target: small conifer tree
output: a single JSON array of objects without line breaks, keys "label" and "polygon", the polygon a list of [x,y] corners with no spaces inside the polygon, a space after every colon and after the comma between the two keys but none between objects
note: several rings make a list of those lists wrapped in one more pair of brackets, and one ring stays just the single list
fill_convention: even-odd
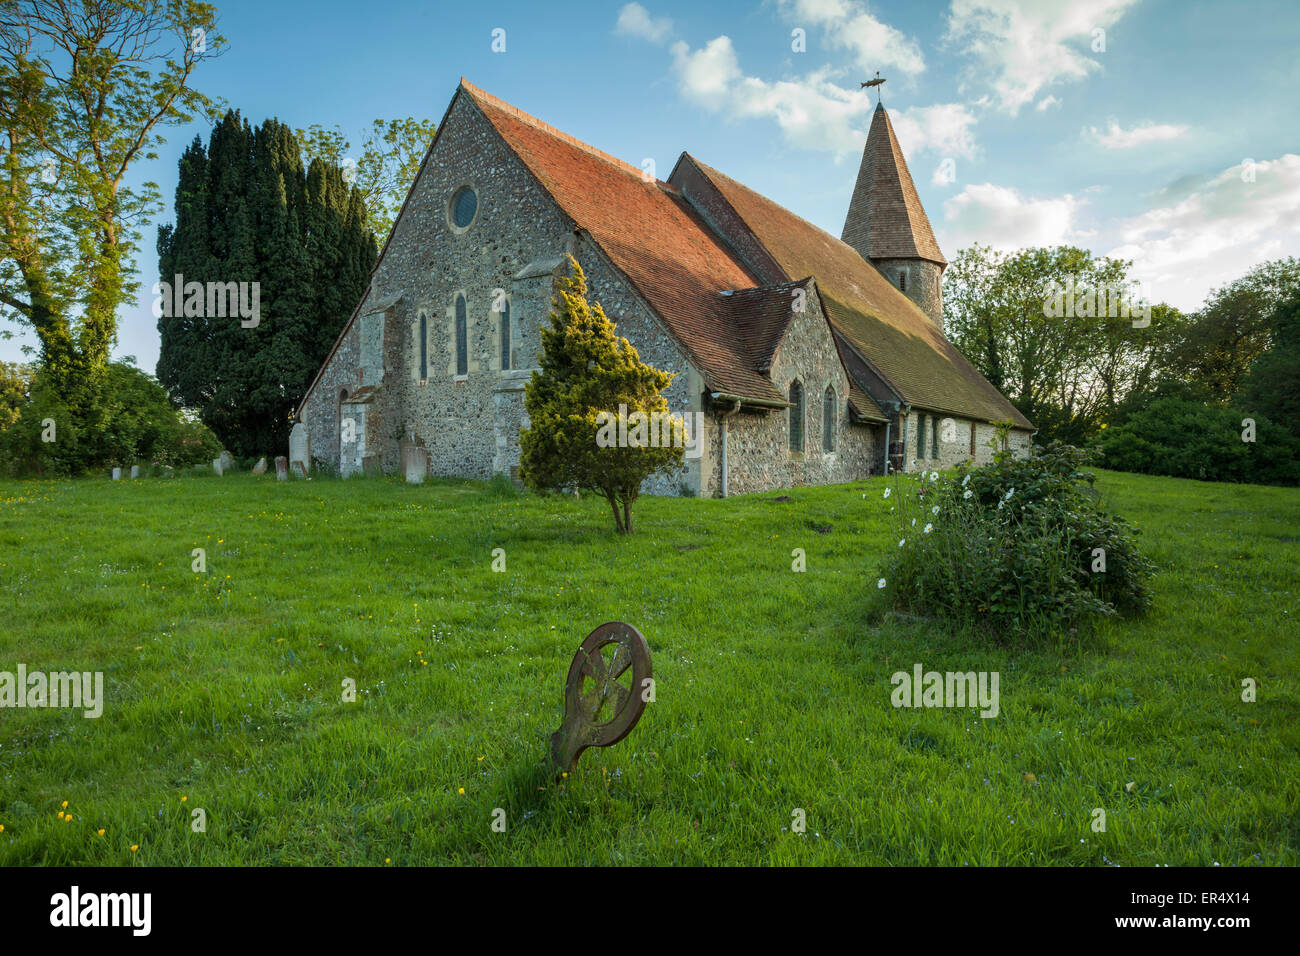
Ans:
[{"label": "small conifer tree", "polygon": [[[641,361],[635,348],[617,333],[599,303],[588,303],[585,273],[571,256],[572,276],[560,278],[549,328],[542,328],[540,367],[526,387],[525,402],[531,425],[521,431],[520,479],[533,490],[587,489],[599,492],[609,501],[619,534],[633,531],[632,509],[643,482],[659,471],[680,465],[683,457],[682,421],[668,418],[668,404],[662,393],[674,377]],[[620,413],[625,413],[629,428],[618,425]]]}]

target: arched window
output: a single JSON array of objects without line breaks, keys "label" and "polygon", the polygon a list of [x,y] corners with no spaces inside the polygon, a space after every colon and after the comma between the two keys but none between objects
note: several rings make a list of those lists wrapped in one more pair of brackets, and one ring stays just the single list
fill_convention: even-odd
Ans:
[{"label": "arched window", "polygon": [[926,416],[923,414],[918,414],[917,433],[917,445],[916,458],[919,460],[925,458],[926,446]]},{"label": "arched window", "polygon": [[504,302],[504,307],[501,313],[500,326],[500,336],[501,370],[507,370],[511,368],[511,322],[510,303],[508,299]]},{"label": "arched window", "polygon": [[833,387],[828,386],[824,396],[823,449],[827,454],[835,451],[836,406],[836,396]]},{"label": "arched window", "polygon": [[428,364],[427,345],[428,341],[427,330],[427,316],[422,313],[419,318],[419,377],[421,381],[426,381],[428,377]]},{"label": "arched window", "polygon": [[455,309],[456,363],[456,375],[461,376],[467,375],[468,369],[467,342],[467,307],[464,295],[457,295]]},{"label": "arched window", "polygon": [[802,452],[804,448],[803,434],[804,430],[804,402],[802,386],[798,381],[791,383],[789,394],[789,400],[791,404],[789,410],[789,452]]}]

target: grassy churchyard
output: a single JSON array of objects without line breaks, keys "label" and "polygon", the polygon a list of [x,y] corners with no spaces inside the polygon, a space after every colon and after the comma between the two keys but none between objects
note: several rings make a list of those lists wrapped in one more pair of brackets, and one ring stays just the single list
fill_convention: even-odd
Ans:
[{"label": "grassy churchyard", "polygon": [[[642,498],[633,537],[615,535],[605,500],[520,496],[507,487],[445,480],[414,488],[392,479],[277,481],[270,477],[0,482],[0,670],[103,671],[105,700],[98,719],[67,709],[0,709],[0,864],[581,864],[1300,865],[1300,491],[1098,472],[1106,503],[1141,529],[1140,546],[1159,567],[1149,616],[1104,622],[1095,635],[1068,645],[1010,648],[951,633],[938,622],[893,616],[873,625],[866,612],[883,558],[896,543],[882,480],[718,500]],[[544,769],[549,736],[561,723],[563,678],[579,641],[598,624],[618,618],[638,626],[652,647],[657,696],[630,737],[612,748],[588,750],[575,773],[555,784]],[[1000,713],[986,720],[973,708],[895,709],[891,673],[924,670],[1000,672]],[[1243,703],[1243,679],[1257,681],[1258,700]],[[794,548],[806,551],[806,572],[791,571]],[[342,702],[343,681],[356,681],[356,702]]]}]

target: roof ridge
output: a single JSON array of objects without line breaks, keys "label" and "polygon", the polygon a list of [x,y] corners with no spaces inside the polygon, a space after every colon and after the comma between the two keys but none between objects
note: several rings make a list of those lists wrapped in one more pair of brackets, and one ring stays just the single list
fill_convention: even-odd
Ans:
[{"label": "roof ridge", "polygon": [[814,280],[814,276],[810,275],[801,279],[795,279],[773,283],[766,283],[738,289],[719,290],[719,294],[731,296],[746,294],[755,294],[805,286]]},{"label": "roof ridge", "polygon": [[[849,243],[796,212],[782,205],[775,200],[716,168],[710,166],[692,155],[691,159],[704,170],[727,179],[758,198],[798,220],[809,227],[819,232],[835,243],[846,247],[857,255],[862,255]],[[880,270],[874,263],[864,257],[867,266],[879,275]],[[900,291],[899,295],[919,311],[919,307]],[[808,277],[815,278],[815,273]],[[889,283],[893,289],[893,284]]]},{"label": "roof ridge", "polygon": [[[528,123],[552,136],[593,156],[610,163],[628,173],[644,179],[645,171],[624,160],[603,151],[549,124],[496,96],[487,92],[461,76],[460,86],[477,101],[484,101],[493,107]],[[667,188],[669,192],[679,192],[656,178],[651,181]]]}]

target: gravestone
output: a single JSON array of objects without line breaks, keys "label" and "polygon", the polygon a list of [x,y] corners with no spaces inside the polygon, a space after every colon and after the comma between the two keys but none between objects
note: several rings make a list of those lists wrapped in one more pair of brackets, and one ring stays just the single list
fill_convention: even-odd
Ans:
[{"label": "gravestone", "polygon": [[121,480],[122,469],[119,467],[113,467],[111,474],[112,480]]},{"label": "gravestone", "polygon": [[267,462],[264,456],[258,460],[251,472],[256,475],[261,475],[266,473],[267,469]]},{"label": "gravestone", "polygon": [[581,644],[570,665],[565,686],[565,719],[551,738],[551,761],[557,776],[574,771],[582,752],[591,746],[608,747],[624,739],[638,722],[654,692],[649,645],[638,629],[624,622],[608,622],[595,629]]},{"label": "gravestone", "polygon": [[284,456],[277,456],[274,461],[276,472],[277,481],[287,481],[289,476],[288,459]]},{"label": "gravestone", "polygon": [[130,478],[133,479],[137,479],[141,477],[141,470],[139,465],[131,465]]},{"label": "gravestone", "polygon": [[232,455],[228,451],[224,450],[220,454],[220,459],[222,466],[222,474],[228,471],[233,472],[235,469],[235,462]]},{"label": "gravestone", "polygon": [[429,469],[429,455],[426,449],[414,446],[407,446],[404,450],[404,470],[406,482],[413,484],[422,484],[427,476]]},{"label": "gravestone", "polygon": [[310,451],[307,427],[304,422],[296,422],[291,430],[289,441],[289,453],[288,458],[290,462],[301,462],[305,473],[310,470]]},{"label": "gravestone", "polygon": [[376,455],[364,456],[362,460],[362,466],[363,474],[367,477],[382,477],[383,474],[380,456]]},{"label": "gravestone", "polygon": [[302,461],[295,460],[290,463],[290,470],[293,476],[297,478],[305,478],[307,477],[305,465]]},{"label": "gravestone", "polygon": [[223,476],[223,463],[221,458],[214,459],[212,463],[214,472],[219,476]]}]

